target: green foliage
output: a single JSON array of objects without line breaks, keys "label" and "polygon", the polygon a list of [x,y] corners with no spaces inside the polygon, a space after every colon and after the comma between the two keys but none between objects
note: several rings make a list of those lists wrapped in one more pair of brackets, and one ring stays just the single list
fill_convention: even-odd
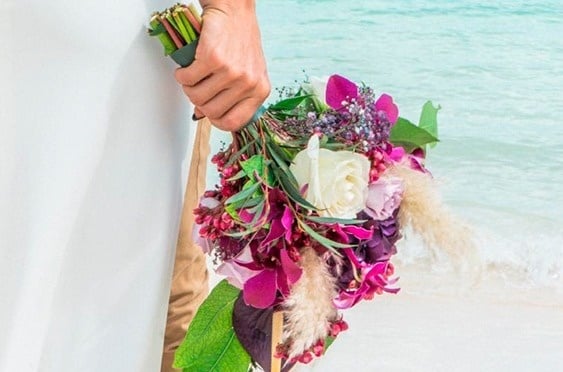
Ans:
[{"label": "green foliage", "polygon": [[311,97],[311,95],[302,95],[294,97],[293,97],[282,100],[270,106],[268,110],[271,111],[289,111],[293,110],[303,103],[307,98]]},{"label": "green foliage", "polygon": [[328,217],[306,216],[307,219],[317,223],[326,224],[341,224],[345,225],[358,224],[362,224],[366,222],[368,220],[348,219],[347,219]]},{"label": "green foliage", "polygon": [[352,247],[352,245],[340,243],[331,240],[323,236],[317,232],[306,223],[299,221],[299,226],[314,239],[326,248],[333,252],[335,255],[342,256],[337,250],[337,248],[348,248]]},{"label": "green foliage", "polygon": [[251,362],[250,357],[238,340],[235,334],[232,323],[232,315],[235,302],[241,290],[234,287],[224,280],[216,286],[202,305],[194,318],[182,343],[176,351],[174,363],[174,368],[181,368],[185,372],[204,372],[247,371]]},{"label": "green foliage", "polygon": [[406,151],[410,153],[418,148],[424,149],[425,145],[432,143],[438,142],[438,139],[426,130],[417,126],[406,119],[400,117],[395,125],[391,128],[390,139],[391,143],[395,146],[402,146]]},{"label": "green foliage", "polygon": [[245,205],[245,201],[251,198],[252,195],[257,191],[258,191],[262,183],[255,183],[245,188],[241,191],[227,199],[225,202],[226,205],[232,204],[239,203],[239,207]]},{"label": "green foliage", "polygon": [[[438,131],[437,116],[438,112],[441,108],[440,104],[435,108],[431,101],[427,101],[423,106],[419,121],[419,127],[425,130],[429,133],[436,138],[438,138]],[[433,142],[429,144],[431,148],[435,146],[437,142]]]}]

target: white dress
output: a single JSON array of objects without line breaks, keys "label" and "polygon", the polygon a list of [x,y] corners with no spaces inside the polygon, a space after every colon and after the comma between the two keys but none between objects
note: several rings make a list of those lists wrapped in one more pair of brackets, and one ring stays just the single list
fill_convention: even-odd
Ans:
[{"label": "white dress", "polygon": [[160,44],[146,35],[145,26],[152,11],[171,5],[170,1],[110,0],[80,1],[0,0],[0,372],[38,371],[153,372],[159,370],[171,272],[194,127],[189,106],[173,77],[174,64],[162,55]]}]

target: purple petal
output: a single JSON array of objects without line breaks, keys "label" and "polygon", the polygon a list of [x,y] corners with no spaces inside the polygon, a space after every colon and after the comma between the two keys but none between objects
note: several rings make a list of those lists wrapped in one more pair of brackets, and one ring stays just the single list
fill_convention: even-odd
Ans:
[{"label": "purple petal", "polygon": [[[245,349],[250,355],[263,369],[266,372],[270,372],[271,352],[272,326],[273,308],[263,309],[258,309],[246,305],[240,296],[235,303],[233,313],[233,327],[237,337]],[[288,372],[293,365],[286,360],[284,360],[282,372]]]},{"label": "purple petal", "polygon": [[362,266],[358,258],[355,254],[352,248],[343,248],[345,249],[341,249],[355,267],[360,267]]},{"label": "purple petal", "polygon": [[343,101],[350,101],[358,96],[358,89],[357,85],[353,82],[339,75],[335,74],[330,77],[327,83],[326,96],[326,103],[331,107],[337,110],[343,108]]},{"label": "purple petal", "polygon": [[273,270],[263,270],[262,272],[247,280],[243,288],[243,296],[245,303],[256,308],[264,309],[270,307],[275,301],[277,292],[276,277],[276,272]]},{"label": "purple petal", "polygon": [[398,118],[398,107],[394,104],[391,96],[386,94],[382,94],[378,100],[376,101],[375,106],[376,110],[380,111],[384,111],[387,115],[387,119],[393,124],[395,124]]}]

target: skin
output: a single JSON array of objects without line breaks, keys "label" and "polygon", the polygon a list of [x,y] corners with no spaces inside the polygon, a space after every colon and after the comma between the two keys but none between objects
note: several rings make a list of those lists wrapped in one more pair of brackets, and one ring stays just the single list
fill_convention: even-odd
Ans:
[{"label": "skin", "polygon": [[198,119],[206,115],[214,125],[220,129],[228,131],[236,131],[245,125],[268,96],[271,88],[262,47],[254,0],[202,0],[203,16],[202,30],[194,62],[189,67],[177,69],[175,79],[180,83],[185,94],[195,106],[195,115]]}]

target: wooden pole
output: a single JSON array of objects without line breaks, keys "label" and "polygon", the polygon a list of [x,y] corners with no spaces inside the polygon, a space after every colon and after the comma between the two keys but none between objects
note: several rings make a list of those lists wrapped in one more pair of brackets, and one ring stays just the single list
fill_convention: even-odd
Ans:
[{"label": "wooden pole", "polygon": [[281,365],[282,359],[275,357],[277,345],[282,342],[283,328],[283,311],[276,311],[273,313],[272,324],[272,328],[271,351],[271,372],[281,372]]}]

